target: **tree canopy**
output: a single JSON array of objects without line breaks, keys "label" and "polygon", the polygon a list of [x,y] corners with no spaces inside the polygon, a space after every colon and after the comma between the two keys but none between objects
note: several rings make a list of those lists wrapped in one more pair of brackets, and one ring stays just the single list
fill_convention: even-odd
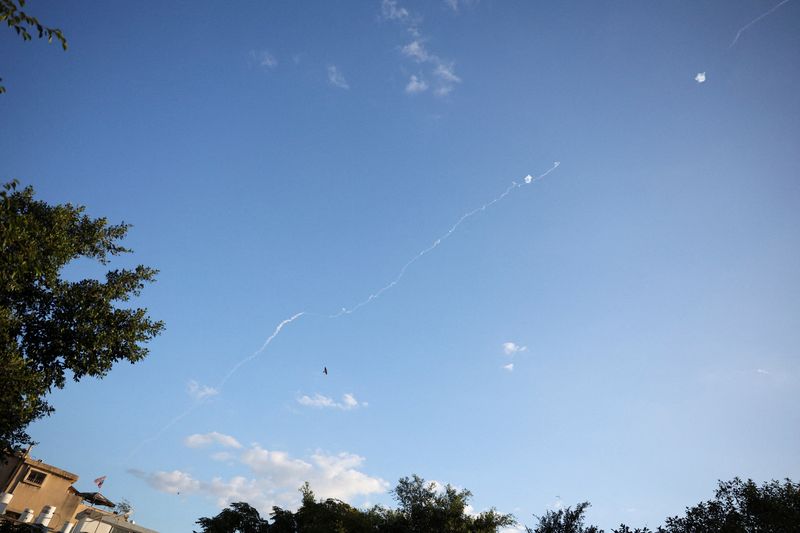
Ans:
[{"label": "tree canopy", "polygon": [[[468,490],[457,490],[448,485],[442,489],[415,476],[401,478],[392,492],[398,505],[396,510],[378,506],[369,509],[357,509],[337,499],[317,500],[307,482],[301,489],[303,503],[296,512],[274,507],[269,519],[262,518],[257,510],[243,502],[234,503],[213,518],[200,518],[197,522],[202,528],[201,533],[407,533],[415,532],[460,533],[493,533],[516,524],[514,516],[498,514],[494,509],[477,515],[469,514],[467,505],[471,494]],[[726,482],[720,481],[714,499],[687,508],[684,516],[667,517],[665,524],[654,530],[644,527],[631,528],[623,523],[610,533],[787,533],[800,531],[800,485],[787,479],[783,482],[771,481],[759,486],[751,480],[734,479]],[[590,503],[582,502],[575,506],[549,511],[537,518],[535,528],[525,527],[527,533],[604,533],[598,526],[585,524],[585,515]]]},{"label": "tree canopy", "polygon": [[302,504],[296,512],[273,506],[270,521],[261,517],[256,509],[245,503],[235,503],[212,518],[200,518],[197,522],[202,528],[201,533],[364,533],[372,532],[393,533],[439,532],[444,533],[496,533],[499,528],[514,525],[515,521],[512,515],[502,515],[493,510],[476,515],[469,515],[467,506],[471,493],[466,490],[459,491],[448,485],[440,490],[434,485],[415,475],[410,478],[401,478],[393,492],[399,508],[391,510],[378,505],[366,510],[359,509],[337,499],[318,500],[307,482],[300,490],[302,494]]},{"label": "tree canopy", "polygon": [[104,377],[117,361],[126,360],[134,364],[149,353],[144,344],[162,331],[165,324],[150,319],[146,309],[122,307],[130,298],[139,295],[145,283],[154,281],[156,269],[140,265],[132,269],[117,269],[106,272],[104,280],[90,279],[71,281],[62,278],[62,269],[75,259],[87,258],[106,266],[112,257],[132,251],[119,244],[130,227],[124,223],[112,225],[104,218],[91,218],[84,213],[85,207],[68,204],[54,206],[35,199],[31,186],[18,191],[16,182],[9,182],[0,191],[0,366],[4,373],[0,388],[0,448],[13,449],[32,442],[26,431],[28,424],[54,411],[44,397],[54,388],[63,388],[68,378],[79,381],[85,376]]}]

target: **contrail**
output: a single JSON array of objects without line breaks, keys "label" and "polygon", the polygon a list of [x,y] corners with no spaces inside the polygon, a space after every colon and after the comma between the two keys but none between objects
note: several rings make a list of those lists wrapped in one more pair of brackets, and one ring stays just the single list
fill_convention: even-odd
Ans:
[{"label": "contrail", "polygon": [[305,312],[299,312],[291,317],[280,322],[272,334],[266,340],[260,348],[251,355],[243,359],[231,368],[215,388],[219,391],[223,388],[226,383],[237,371],[243,365],[259,356],[269,345],[272,341],[281,331],[286,325],[306,314]]},{"label": "contrail", "polygon": [[[233,366],[217,385],[214,390],[220,392],[229,379],[238,371],[240,367],[259,356],[277,336],[286,325],[303,316],[306,312],[299,312],[291,317],[280,322],[273,332],[266,340],[261,347],[249,356],[243,359]],[[207,401],[210,396],[196,400],[194,404],[185,411],[172,419],[152,436],[145,439],[136,446],[127,457],[126,461],[131,459],[146,444],[156,441],[159,437],[176,423],[190,414]]]},{"label": "contrail", "polygon": [[759,16],[741,28],[737,33],[735,37],[728,48],[731,49],[737,42],[742,33],[748,29],[753,25],[762,19],[766,17],[775,11],[783,5],[791,0],[783,0],[769,10]]},{"label": "contrail", "polygon": [[[358,303],[351,308],[343,308],[338,313],[327,316],[330,318],[337,318],[343,315],[351,314],[380,297],[383,293],[392,288],[399,283],[404,276],[409,267],[424,256],[436,248],[445,240],[450,237],[464,221],[478,213],[483,211],[500,201],[510,194],[513,190],[523,185],[513,181],[510,186],[501,194],[489,202],[462,215],[454,225],[449,230],[436,240],[429,246],[421,251],[404,265],[400,270],[396,277],[387,284],[368,296],[366,299]],[[541,175],[535,178],[529,175],[525,177],[524,182],[527,184],[543,179],[560,165],[560,162],[556,161],[553,166]]]},{"label": "contrail", "polygon": [[[436,240],[429,246],[421,251],[403,266],[396,277],[390,282],[350,309],[344,308],[338,313],[330,315],[322,315],[315,313],[300,312],[280,322],[258,350],[236,363],[217,384],[215,390],[219,392],[229,380],[241,367],[259,356],[281,332],[284,327],[307,314],[326,317],[331,319],[350,314],[365,306],[399,283],[408,269],[418,260],[436,248],[445,240],[453,234],[464,221],[478,213],[484,211],[502,200],[514,190],[521,187],[543,179],[559,166],[560,162],[556,161],[547,171],[536,177],[529,175],[524,178],[524,184],[513,182],[498,196],[492,200],[462,215],[449,230]],[[128,456],[127,461],[141,450],[143,446],[156,440],[176,423],[190,414],[207,401],[210,396],[199,399],[188,409],[171,420],[152,436],[140,442]]]}]

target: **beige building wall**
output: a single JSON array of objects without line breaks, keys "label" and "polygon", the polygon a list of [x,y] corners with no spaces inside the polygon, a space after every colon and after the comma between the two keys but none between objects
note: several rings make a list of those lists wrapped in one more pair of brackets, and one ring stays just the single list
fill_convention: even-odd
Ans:
[{"label": "beige building wall", "polygon": [[59,529],[65,521],[73,521],[81,501],[71,486],[78,480],[78,476],[69,472],[25,456],[5,456],[8,462],[0,467],[0,492],[13,493],[13,497],[6,510],[7,515],[18,516],[27,508],[33,509],[35,519],[46,505],[57,508],[49,526]]}]

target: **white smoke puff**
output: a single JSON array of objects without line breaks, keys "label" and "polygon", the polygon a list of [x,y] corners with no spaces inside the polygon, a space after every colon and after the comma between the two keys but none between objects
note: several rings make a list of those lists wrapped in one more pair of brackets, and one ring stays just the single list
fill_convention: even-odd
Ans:
[{"label": "white smoke puff", "polygon": [[533,180],[533,178],[529,173],[524,179],[524,180],[526,184],[530,184]]},{"label": "white smoke puff", "polygon": [[704,72],[698,72],[694,78],[694,80],[698,83],[704,83],[706,80],[706,73]]}]

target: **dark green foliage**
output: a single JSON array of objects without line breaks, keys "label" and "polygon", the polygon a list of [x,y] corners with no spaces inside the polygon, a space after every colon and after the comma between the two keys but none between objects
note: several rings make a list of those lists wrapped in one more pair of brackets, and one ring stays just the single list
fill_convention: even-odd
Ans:
[{"label": "dark green foliage", "polygon": [[267,533],[270,529],[267,521],[261,518],[257,510],[243,502],[231,503],[229,508],[225,509],[213,518],[201,518],[196,522],[203,528],[202,533]]},{"label": "dark green foliage", "polygon": [[466,514],[466,507],[472,494],[466,489],[459,491],[447,484],[442,491],[437,491],[433,483],[426,484],[422,478],[415,475],[411,478],[401,478],[393,493],[399,505],[398,510],[387,514],[387,521],[393,527],[388,531],[407,532],[419,532],[436,531],[457,533],[464,532],[494,532],[500,527],[512,526],[515,522],[512,515],[501,515],[492,510],[482,513],[477,518]]},{"label": "dark green foliage", "polygon": [[751,480],[744,481],[735,477],[732,481],[720,482],[714,499],[687,509],[685,516],[668,518],[664,527],[658,530],[662,533],[693,533],[697,532],[722,533],[779,533],[800,531],[800,484],[787,479],[782,483],[776,480],[764,483],[760,487]]},{"label": "dark green foliage", "polygon": [[[40,39],[46,36],[49,43],[55,38],[61,45],[63,50],[67,51],[67,41],[60,29],[47,27],[42,24],[37,18],[29,15],[21,10],[25,5],[26,0],[0,0],[0,23],[5,22],[9,28],[12,28],[23,40],[28,41],[32,39],[31,32],[37,33]],[[2,80],[0,77],[0,94],[5,93],[5,87],[1,85]]]},{"label": "dark green foliage", "polygon": [[590,506],[589,502],[581,502],[573,509],[569,507],[555,511],[550,510],[543,516],[538,518],[538,523],[534,530],[526,527],[527,533],[602,533],[602,531],[595,526],[584,526],[584,519],[585,510]]},{"label": "dark green foliage", "polygon": [[145,357],[149,351],[142,345],[163,330],[163,323],[149,319],[146,309],[120,307],[122,303],[139,294],[145,283],[153,281],[158,271],[141,265],[131,270],[111,270],[105,274],[105,280],[86,279],[70,282],[61,278],[62,268],[77,258],[93,259],[104,265],[115,255],[131,252],[117,243],[125,236],[129,226],[125,224],[109,225],[105,218],[92,219],[84,214],[84,208],[70,205],[52,205],[33,199],[33,188],[17,190],[15,181],[0,189],[0,366],[3,370],[3,378],[0,382],[0,449],[14,449],[31,442],[25,430],[31,422],[54,411],[44,398],[54,387],[63,388],[68,377],[78,381],[85,376],[104,377],[117,361],[137,362]]},{"label": "dark green foliage", "polygon": [[[302,505],[295,513],[274,506],[271,516],[272,524],[260,518],[257,511],[246,504],[233,504],[213,518],[202,518],[196,522],[203,528],[200,533],[268,532],[273,533],[399,533],[426,532],[449,533],[496,533],[498,528],[513,525],[515,521],[511,515],[502,515],[492,510],[474,517],[465,513],[470,494],[467,490],[457,491],[448,485],[441,493],[416,475],[412,478],[402,478],[393,492],[399,504],[399,508],[395,510],[378,507],[363,511],[337,499],[317,500],[307,482],[301,489]],[[245,529],[242,524],[248,524],[249,529]]]},{"label": "dark green foliage", "polygon": [[[685,515],[668,518],[665,525],[657,528],[654,532],[646,527],[633,529],[623,523],[611,533],[787,533],[800,532],[800,485],[787,479],[783,483],[774,480],[759,486],[751,480],[744,481],[735,478],[731,481],[719,482],[715,498],[686,509]],[[575,510],[568,508],[557,511],[548,511],[540,520],[535,529],[525,528],[530,533],[603,533],[596,527],[583,525],[584,514],[589,505],[586,501],[576,506]]]}]

